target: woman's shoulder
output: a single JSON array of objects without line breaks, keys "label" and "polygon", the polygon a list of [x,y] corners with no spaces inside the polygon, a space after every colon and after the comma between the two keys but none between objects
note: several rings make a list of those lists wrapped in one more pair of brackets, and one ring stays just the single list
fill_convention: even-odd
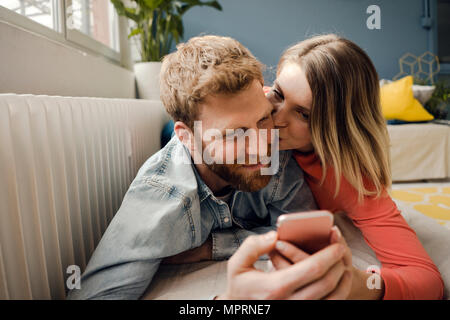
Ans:
[{"label": "woman's shoulder", "polygon": [[[307,180],[316,197],[322,199],[323,203],[332,203],[341,210],[345,210],[349,214],[363,211],[368,212],[373,212],[374,210],[378,212],[387,210],[391,211],[396,208],[395,204],[390,197],[386,188],[383,189],[378,196],[374,195],[366,195],[359,201],[359,192],[342,174],[339,179],[339,190],[335,198],[334,196],[337,184],[334,171],[332,166],[326,166],[326,177],[321,185],[323,170],[322,165],[318,157],[315,153],[311,153],[305,154],[295,151],[293,155],[296,161],[306,174]],[[374,184],[363,178],[365,188],[369,190],[374,190]]]},{"label": "woman's shoulder", "polygon": [[293,156],[297,163],[302,169],[305,172],[310,176],[314,177],[315,178],[320,178],[322,174],[322,166],[320,161],[317,155],[313,152],[304,153],[297,151],[293,151]]}]

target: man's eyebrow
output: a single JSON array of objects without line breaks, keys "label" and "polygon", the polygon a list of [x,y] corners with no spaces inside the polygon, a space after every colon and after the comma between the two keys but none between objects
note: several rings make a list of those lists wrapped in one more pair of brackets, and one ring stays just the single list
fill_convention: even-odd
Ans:
[{"label": "man's eyebrow", "polygon": [[[241,125],[228,125],[226,128],[221,131],[222,136],[225,137],[227,134],[227,130],[232,130],[234,131],[239,130],[243,130],[245,133],[248,129],[249,128]],[[267,109],[257,122],[258,123],[264,120],[270,116],[274,108],[270,103],[268,107]]]},{"label": "man's eyebrow", "polygon": [[[245,133],[248,129],[249,128],[244,126],[238,125],[240,126],[229,126],[221,131],[223,137],[225,137],[227,134],[227,130],[233,131],[234,132],[238,130],[243,130]],[[271,104],[270,106],[266,111],[260,118],[257,122],[258,123],[264,120],[269,117],[273,110],[273,106]]]},{"label": "man's eyebrow", "polygon": [[233,134],[238,130],[243,130],[244,132],[248,130],[248,128],[247,127],[239,126],[237,127],[228,127],[222,130],[222,132],[221,132],[223,137],[224,137],[228,134],[227,131],[231,131],[228,133]]}]

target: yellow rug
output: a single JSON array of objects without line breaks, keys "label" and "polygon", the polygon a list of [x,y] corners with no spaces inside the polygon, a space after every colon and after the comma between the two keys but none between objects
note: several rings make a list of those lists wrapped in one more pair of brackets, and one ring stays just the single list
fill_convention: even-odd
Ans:
[{"label": "yellow rug", "polygon": [[409,184],[394,184],[391,191],[391,196],[400,208],[410,210],[414,210],[420,213],[428,216],[436,220],[437,222],[450,230],[450,183],[444,183]]}]

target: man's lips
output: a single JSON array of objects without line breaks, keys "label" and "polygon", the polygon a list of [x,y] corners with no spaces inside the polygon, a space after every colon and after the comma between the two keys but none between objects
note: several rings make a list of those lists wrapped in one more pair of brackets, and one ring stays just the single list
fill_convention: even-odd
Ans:
[{"label": "man's lips", "polygon": [[247,165],[242,165],[243,168],[247,170],[251,170],[251,171],[260,169],[266,167],[270,166],[268,165],[270,164],[266,164],[258,163],[259,164]]}]

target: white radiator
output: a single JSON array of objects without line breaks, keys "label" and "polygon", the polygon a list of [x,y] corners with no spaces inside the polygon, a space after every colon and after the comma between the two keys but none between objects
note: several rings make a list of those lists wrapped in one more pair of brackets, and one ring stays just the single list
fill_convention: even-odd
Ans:
[{"label": "white radiator", "polygon": [[83,271],[93,251],[111,219],[120,206],[122,199],[137,171],[146,159],[160,148],[160,133],[168,117],[159,101],[91,98],[80,98],[0,94],[0,299],[64,299],[66,292],[67,266],[78,265]]}]

